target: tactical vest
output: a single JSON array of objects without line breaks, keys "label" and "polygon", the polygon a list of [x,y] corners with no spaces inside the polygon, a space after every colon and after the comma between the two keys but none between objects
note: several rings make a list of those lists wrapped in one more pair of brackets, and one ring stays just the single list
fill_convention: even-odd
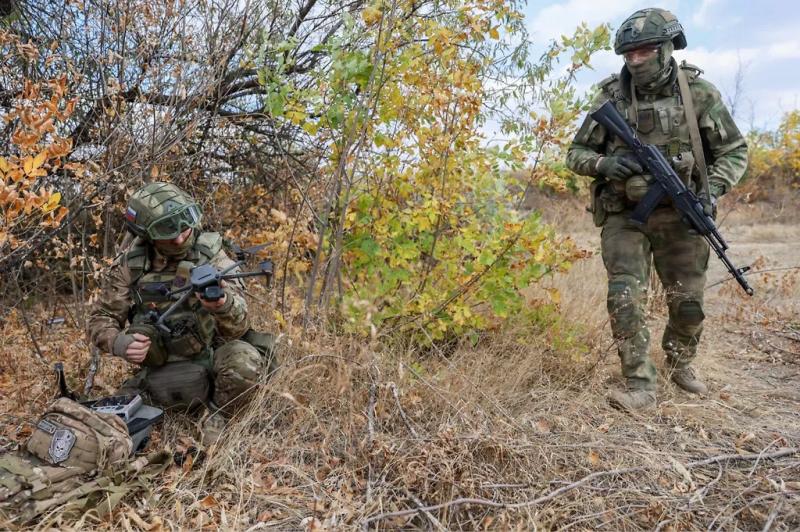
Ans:
[{"label": "tactical vest", "polygon": [[[169,295],[171,291],[187,286],[190,268],[210,262],[221,251],[223,241],[220,235],[214,232],[205,232],[200,234],[185,258],[174,267],[170,266],[162,271],[152,271],[150,252],[152,248],[145,240],[137,239],[123,257],[123,263],[130,271],[132,280],[130,288],[134,300],[130,319],[131,325],[151,324],[184,294]],[[215,319],[192,294],[184,303],[167,317],[164,323],[171,332],[157,331],[159,337],[151,340],[159,343],[167,355],[149,361],[148,365],[161,365],[167,362],[190,359],[209,354],[215,330]]]},{"label": "tactical vest", "polygon": [[[614,102],[618,110],[635,130],[642,141],[656,146],[671,164],[676,172],[692,190],[697,190],[699,176],[696,169],[689,129],[686,117],[686,112],[676,80],[671,95],[637,95],[635,103],[630,95],[631,87],[622,88],[622,84],[627,82],[618,75],[614,75],[601,82],[601,88]],[[616,136],[612,136],[606,147],[606,155],[612,155],[630,152],[630,148]],[[696,79],[700,71],[691,65],[684,64],[678,67],[684,69],[690,81]]]}]

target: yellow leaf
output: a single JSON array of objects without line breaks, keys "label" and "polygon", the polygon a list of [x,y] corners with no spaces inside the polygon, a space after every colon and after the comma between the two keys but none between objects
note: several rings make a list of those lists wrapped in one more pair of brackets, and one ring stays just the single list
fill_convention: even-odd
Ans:
[{"label": "yellow leaf", "polygon": [[48,198],[47,202],[43,205],[42,210],[45,213],[52,211],[59,205],[61,198],[60,192],[55,192]]},{"label": "yellow leaf", "polygon": [[29,156],[23,160],[23,169],[25,173],[25,174],[29,174],[32,172],[33,168],[33,158]]},{"label": "yellow leaf", "polygon": [[553,303],[557,305],[560,304],[560,294],[559,290],[555,288],[547,289],[550,298]]},{"label": "yellow leaf", "polygon": [[369,6],[363,10],[362,14],[362,18],[367,25],[371,25],[377,22],[381,19],[382,14],[380,10],[373,6]]},{"label": "yellow leaf", "polygon": [[4,173],[8,171],[9,170],[9,166],[7,161],[4,157],[0,157],[0,170]]},{"label": "yellow leaf", "polygon": [[33,160],[32,165],[32,170],[38,169],[46,162],[48,157],[46,149],[37,155]]},{"label": "yellow leaf", "polygon": [[489,34],[492,39],[499,40],[499,33],[497,27],[493,27],[489,29]]}]

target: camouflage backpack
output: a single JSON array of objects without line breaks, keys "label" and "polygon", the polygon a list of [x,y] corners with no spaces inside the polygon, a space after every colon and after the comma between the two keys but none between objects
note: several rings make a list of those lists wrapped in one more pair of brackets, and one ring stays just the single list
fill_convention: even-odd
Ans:
[{"label": "camouflage backpack", "polygon": [[163,470],[168,464],[168,455],[153,455],[136,465],[128,463],[133,444],[123,421],[115,415],[98,413],[66,398],[58,398],[38,421],[24,451],[0,454],[0,522],[10,525],[22,525],[31,521],[49,510],[59,507],[59,512],[96,510],[100,514],[110,511],[119,500],[134,487],[143,487],[140,482],[130,482],[145,470],[151,473]]}]

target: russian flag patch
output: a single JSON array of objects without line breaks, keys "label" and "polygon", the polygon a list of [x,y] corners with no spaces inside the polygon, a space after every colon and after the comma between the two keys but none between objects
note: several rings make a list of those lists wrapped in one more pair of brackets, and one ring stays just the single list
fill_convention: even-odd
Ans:
[{"label": "russian flag patch", "polygon": [[130,207],[128,207],[126,211],[125,216],[126,220],[127,220],[131,222],[135,222],[137,214],[135,210]]}]

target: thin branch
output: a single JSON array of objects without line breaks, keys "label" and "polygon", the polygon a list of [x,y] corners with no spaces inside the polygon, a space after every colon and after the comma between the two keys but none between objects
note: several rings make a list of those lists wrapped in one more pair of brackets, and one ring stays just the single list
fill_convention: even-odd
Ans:
[{"label": "thin branch", "polygon": [[[568,492],[583,486],[599,478],[611,477],[648,471],[655,471],[672,469],[673,464],[654,466],[641,466],[596,472],[586,476],[581,479],[535,499],[518,503],[506,503],[480,498],[461,498],[435,505],[412,509],[379,514],[368,518],[364,522],[365,527],[384,519],[407,516],[422,512],[428,512],[467,504],[509,509],[519,509],[538,505],[554,499]],[[798,454],[800,448],[790,448],[770,454],[733,454],[721,455],[685,464],[686,469],[690,469],[716,463],[773,459],[777,459]]]}]

